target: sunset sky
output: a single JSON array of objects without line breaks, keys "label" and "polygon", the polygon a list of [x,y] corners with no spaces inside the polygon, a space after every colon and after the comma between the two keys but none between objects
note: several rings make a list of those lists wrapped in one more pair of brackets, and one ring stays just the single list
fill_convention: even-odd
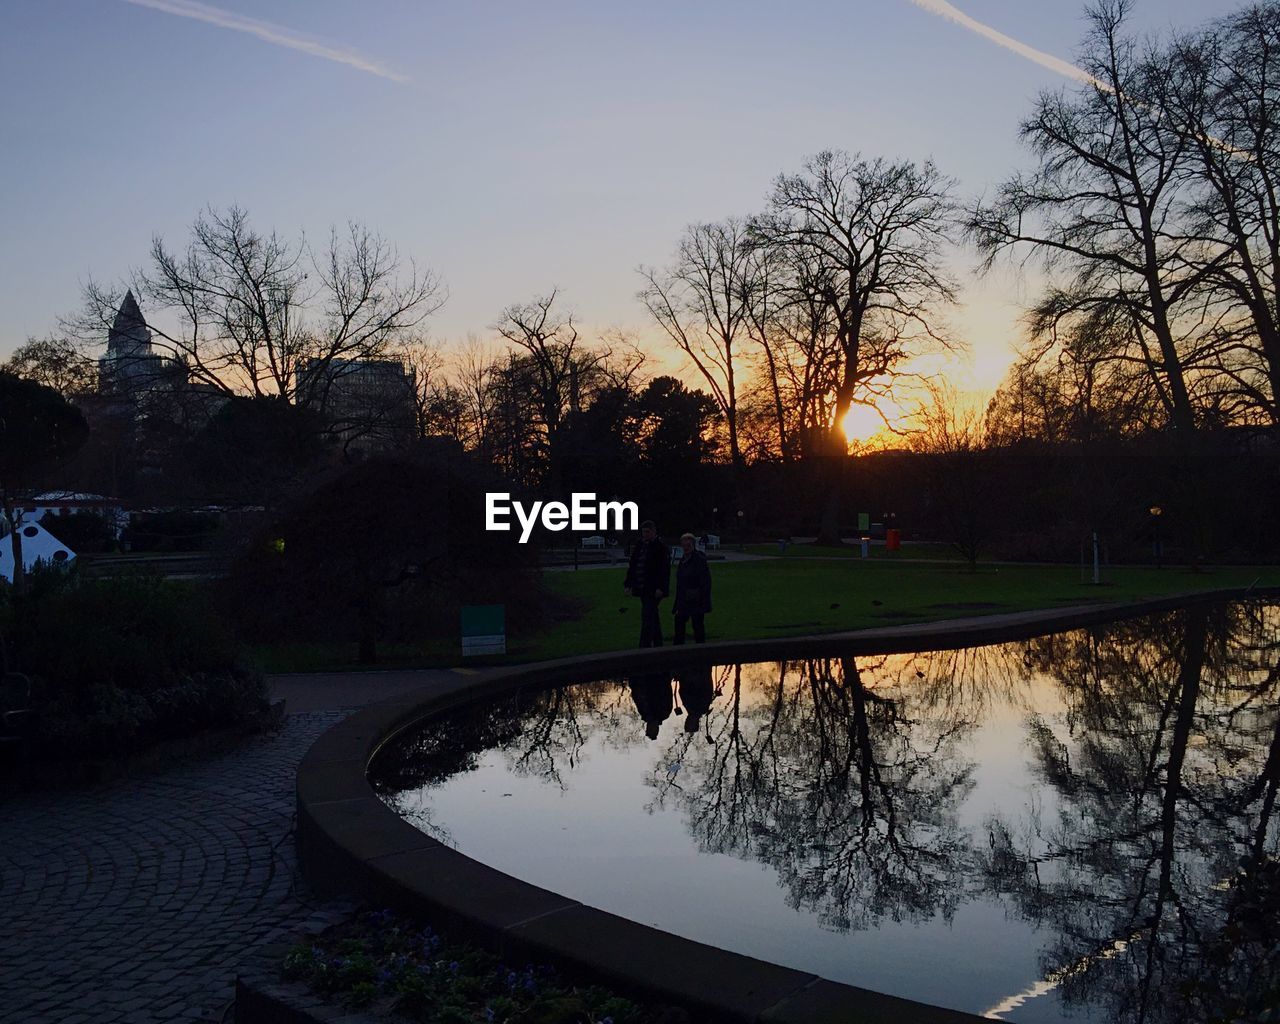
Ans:
[{"label": "sunset sky", "polygon": [[[666,262],[685,223],[758,211],[772,178],[823,147],[935,160],[972,197],[1027,161],[1015,132],[1037,92],[1068,81],[1045,55],[1069,61],[1083,26],[1077,0],[932,0],[632,1],[380,0],[7,0],[0,9],[0,130],[4,143],[0,269],[0,357],[77,306],[83,280],[117,281],[144,261],[153,233],[178,243],[203,205],[243,204],[259,227],[320,237],[333,222],[364,221],[445,279],[451,296],[430,330],[447,342],[485,331],[504,306],[558,286],[586,325],[626,327],[658,341],[637,300],[636,265]],[[1027,297],[1012,272],[976,282],[961,252],[964,306],[951,320],[974,354],[950,375],[963,389],[993,387],[1010,360],[1019,303]],[[1232,0],[1140,0],[1136,23],[1146,28],[1185,27],[1240,6]]]}]

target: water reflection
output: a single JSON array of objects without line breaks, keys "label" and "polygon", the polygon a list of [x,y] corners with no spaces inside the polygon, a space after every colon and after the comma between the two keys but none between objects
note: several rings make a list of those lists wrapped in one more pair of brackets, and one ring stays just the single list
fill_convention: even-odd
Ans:
[{"label": "water reflection", "polygon": [[[704,719],[719,693],[712,679],[712,669],[708,666],[683,670],[677,677],[679,699],[686,715],[684,729],[686,733],[695,734],[699,732]],[[711,733],[707,732],[708,742],[712,741]]]},{"label": "water reflection", "polygon": [[644,725],[644,732],[647,740],[656,741],[659,737],[662,723],[671,717],[674,707],[671,676],[664,674],[647,674],[631,678],[629,685],[633,703]]},{"label": "water reflection", "polygon": [[910,691],[871,690],[851,658],[778,666],[771,681],[759,680],[754,700],[748,698],[740,667],[733,668],[724,711],[708,745],[685,744],[673,754],[682,767],[677,775],[656,768],[651,779],[657,805],[676,800],[700,849],[766,862],[777,872],[788,906],[815,914],[824,926],[843,930],[872,927],[880,917],[948,916],[960,896],[958,880],[967,856],[955,812],[969,789],[969,763],[960,756],[956,742],[967,722],[921,714]]},{"label": "water reflection", "polygon": [[[588,887],[592,867],[639,850],[672,818],[687,844],[683,866],[719,895],[722,925],[711,941],[857,983],[1013,1020],[1240,1021],[1275,1019],[1280,1000],[1280,873],[1273,816],[1280,775],[1280,610],[1258,604],[1200,608],[1018,643],[953,652],[703,668],[521,695],[405,737],[379,759],[376,781],[385,799],[422,827],[464,829],[488,813],[478,794],[528,781],[517,803],[494,804],[502,820],[595,813],[606,827],[580,833],[555,858],[578,856],[565,878]],[[784,907],[764,911],[748,875],[724,882],[692,850],[769,869]],[[903,973],[877,964],[865,936],[929,964]],[[483,850],[483,822],[462,845],[480,859],[502,858],[498,845]],[[653,906],[652,921],[680,931],[680,911]],[[643,782],[642,807],[627,807],[626,786]],[[1027,950],[993,957],[1003,935]],[[662,855],[680,856],[667,837]]]},{"label": "water reflection", "polygon": [[1036,666],[1054,678],[1069,702],[1062,729],[1036,716],[1029,721],[1034,769],[1059,798],[1057,817],[1043,821],[1017,810],[991,819],[991,850],[984,866],[988,884],[1009,896],[1017,911],[1053,936],[1044,953],[1047,974],[1060,982],[1068,1002],[1098,1003],[1115,1020],[1260,1020],[1277,1007],[1280,936],[1273,814],[1280,763],[1275,616],[1250,607],[1213,612],[1202,608],[1151,622],[1121,624],[1103,635],[1073,634],[1034,641],[1028,648]]}]

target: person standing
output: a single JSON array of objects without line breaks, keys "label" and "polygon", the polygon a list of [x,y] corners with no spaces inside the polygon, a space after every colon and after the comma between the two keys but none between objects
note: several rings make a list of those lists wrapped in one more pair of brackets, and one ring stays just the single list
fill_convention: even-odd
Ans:
[{"label": "person standing", "polygon": [[646,520],[641,526],[641,539],[633,549],[624,585],[627,593],[641,600],[641,626],[639,647],[662,647],[662,634],[658,603],[668,595],[670,586],[670,551],[658,537],[654,521]]},{"label": "person standing", "polygon": [[685,640],[686,624],[691,621],[695,643],[705,643],[704,616],[711,611],[711,578],[708,561],[705,554],[697,549],[695,536],[689,532],[681,536],[682,556],[676,568],[676,591],[673,609],[675,618],[673,644],[682,645]]}]

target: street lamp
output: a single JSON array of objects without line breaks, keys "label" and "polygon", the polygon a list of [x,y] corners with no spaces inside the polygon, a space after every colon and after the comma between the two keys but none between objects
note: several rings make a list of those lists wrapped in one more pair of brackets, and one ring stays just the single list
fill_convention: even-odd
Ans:
[{"label": "street lamp", "polygon": [[1162,568],[1162,545],[1159,532],[1160,519],[1163,514],[1163,508],[1158,505],[1154,505],[1149,508],[1149,513],[1151,517],[1153,553],[1157,569]]}]

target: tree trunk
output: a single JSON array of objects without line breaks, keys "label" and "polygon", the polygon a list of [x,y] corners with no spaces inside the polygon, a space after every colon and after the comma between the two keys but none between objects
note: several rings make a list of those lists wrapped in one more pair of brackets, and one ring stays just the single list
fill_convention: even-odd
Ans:
[{"label": "tree trunk", "polygon": [[840,455],[820,457],[825,485],[822,489],[824,493],[824,500],[816,543],[825,546],[838,546],[842,544],[841,518],[842,500],[847,462],[847,455]]},{"label": "tree trunk", "polygon": [[1185,628],[1186,643],[1176,686],[1178,694],[1177,713],[1166,767],[1164,789],[1161,801],[1160,826],[1161,832],[1159,848],[1152,852],[1158,857],[1159,873],[1155,891],[1152,896],[1154,905],[1144,924],[1147,933],[1146,980],[1141,989],[1141,1007],[1145,1012],[1150,994],[1148,982],[1154,975],[1153,967],[1160,948],[1158,938],[1166,906],[1175,899],[1173,873],[1177,849],[1177,821],[1178,801],[1183,792],[1182,775],[1186,752],[1192,743],[1195,716],[1206,649],[1207,613],[1202,607],[1189,611]]},{"label": "tree trunk", "polygon": [[14,560],[13,578],[12,582],[15,593],[20,594],[25,591],[25,569],[22,546],[22,536],[17,516],[14,511],[11,497],[7,488],[0,491],[3,502],[3,513],[11,527],[10,541]]}]

